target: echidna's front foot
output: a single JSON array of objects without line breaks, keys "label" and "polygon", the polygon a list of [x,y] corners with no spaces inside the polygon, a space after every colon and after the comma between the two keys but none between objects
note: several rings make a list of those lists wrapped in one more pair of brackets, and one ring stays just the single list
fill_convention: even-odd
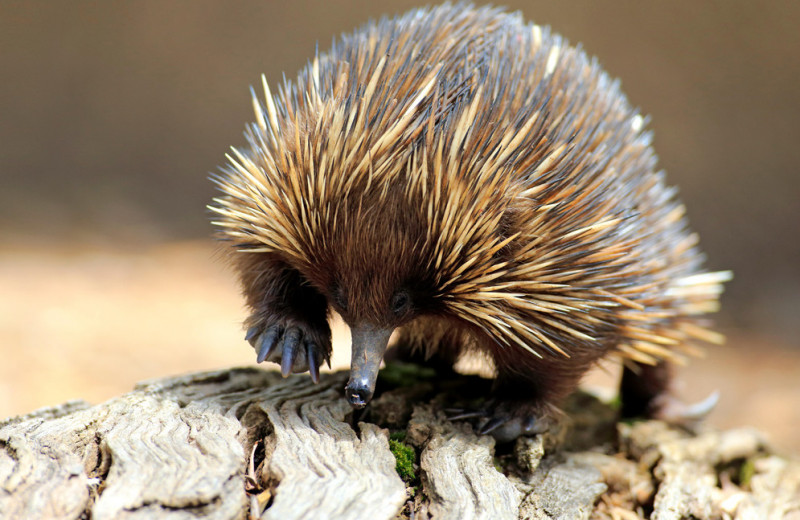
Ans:
[{"label": "echidna's front foot", "polygon": [[448,419],[452,421],[461,420],[471,420],[477,433],[482,435],[490,434],[499,442],[510,442],[521,436],[526,436],[538,434],[547,431],[552,424],[552,417],[539,406],[526,402],[498,400],[488,402],[484,408],[472,410],[466,409],[448,409],[451,414]]},{"label": "echidna's front foot", "polygon": [[312,379],[315,383],[319,381],[319,368],[323,361],[330,365],[330,333],[326,330],[316,330],[310,326],[294,322],[276,322],[266,326],[258,325],[250,327],[245,338],[253,346],[257,353],[257,362],[270,361],[280,364],[283,377],[287,377],[291,373],[301,373],[309,370]]}]

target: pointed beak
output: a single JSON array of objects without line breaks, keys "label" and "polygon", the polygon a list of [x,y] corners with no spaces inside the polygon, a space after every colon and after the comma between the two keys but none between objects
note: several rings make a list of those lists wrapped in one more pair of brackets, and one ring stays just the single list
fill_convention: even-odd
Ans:
[{"label": "pointed beak", "polygon": [[350,378],[345,388],[346,397],[354,408],[363,408],[372,398],[381,361],[383,357],[393,330],[367,325],[351,327],[352,344],[351,367]]}]

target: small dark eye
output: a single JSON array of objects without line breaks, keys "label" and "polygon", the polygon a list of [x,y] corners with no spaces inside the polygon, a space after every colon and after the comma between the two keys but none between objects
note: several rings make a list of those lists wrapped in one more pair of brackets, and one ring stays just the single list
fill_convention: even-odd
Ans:
[{"label": "small dark eye", "polygon": [[400,291],[393,296],[391,303],[392,310],[395,315],[400,315],[404,314],[409,310],[411,302],[408,293],[404,291]]}]

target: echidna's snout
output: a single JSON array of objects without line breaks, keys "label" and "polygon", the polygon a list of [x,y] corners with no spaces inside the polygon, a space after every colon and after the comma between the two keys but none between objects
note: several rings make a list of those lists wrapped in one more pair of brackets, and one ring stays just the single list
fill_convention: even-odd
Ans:
[{"label": "echidna's snout", "polygon": [[374,393],[377,375],[392,332],[392,328],[383,328],[371,325],[351,326],[352,346],[350,378],[345,388],[346,398],[354,408],[363,408],[371,399]]}]

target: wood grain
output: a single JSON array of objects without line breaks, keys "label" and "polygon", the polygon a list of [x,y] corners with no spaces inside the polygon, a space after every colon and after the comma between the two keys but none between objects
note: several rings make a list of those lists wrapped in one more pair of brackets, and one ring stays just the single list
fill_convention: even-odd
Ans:
[{"label": "wood grain", "polygon": [[304,518],[379,519],[393,519],[406,497],[405,486],[395,471],[395,460],[388,447],[388,433],[371,424],[359,423],[358,433],[343,420],[351,410],[339,390],[345,386],[346,378],[341,374],[314,386],[308,378],[297,378],[283,385],[277,385],[261,394],[257,406],[264,411],[274,429],[274,435],[270,439],[266,456],[269,461],[262,473],[264,480],[279,480],[274,501],[262,518],[269,519]]},{"label": "wood grain", "polygon": [[655,421],[620,424],[608,420],[608,407],[584,395],[568,401],[567,420],[552,431],[499,450],[492,438],[474,434],[470,424],[447,422],[441,408],[448,399],[431,383],[390,392],[396,410],[413,410],[399,437],[416,452],[416,477],[405,483],[398,477],[387,434],[377,411],[367,418],[378,422],[353,422],[351,410],[341,395],[347,373],[325,374],[318,386],[302,375],[283,379],[275,372],[249,368],[195,374],[140,383],[132,392],[95,406],[78,401],[0,422],[0,519],[115,519],[213,519],[338,519],[473,518],[551,520],[555,519],[712,518],[797,519],[800,514],[800,462],[777,454],[756,430],[746,428],[721,432],[708,430],[695,434]]},{"label": "wood grain", "polygon": [[522,495],[495,466],[493,459],[495,443],[492,437],[475,435],[466,424],[456,424],[446,421],[442,414],[435,414],[430,407],[417,407],[412,417],[412,428],[427,429],[429,435],[421,454],[422,481],[430,502],[426,510],[436,519],[484,518],[489,519],[517,519]]}]

